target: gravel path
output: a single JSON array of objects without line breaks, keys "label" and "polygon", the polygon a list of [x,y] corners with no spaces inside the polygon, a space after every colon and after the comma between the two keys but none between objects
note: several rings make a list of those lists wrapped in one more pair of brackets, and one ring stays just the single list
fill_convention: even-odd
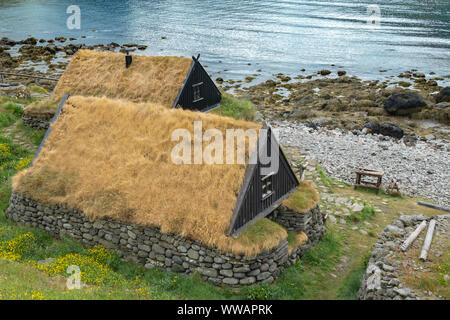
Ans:
[{"label": "gravel path", "polygon": [[396,180],[402,193],[414,196],[419,196],[427,198],[441,205],[450,206],[450,144],[442,140],[434,140],[430,142],[418,141],[414,147],[406,146],[402,140],[397,141],[381,135],[356,135],[350,132],[343,132],[339,130],[331,130],[321,129],[316,131],[301,124],[286,122],[272,122],[271,124],[282,145],[297,147],[310,159],[317,160],[330,176],[342,181],[353,183],[355,178],[354,169],[360,167],[385,171],[382,187],[386,189],[392,177]]}]

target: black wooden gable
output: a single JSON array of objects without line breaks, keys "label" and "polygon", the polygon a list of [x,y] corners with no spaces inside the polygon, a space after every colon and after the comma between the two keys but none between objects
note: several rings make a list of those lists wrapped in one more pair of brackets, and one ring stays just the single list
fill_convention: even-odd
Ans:
[{"label": "black wooden gable", "polygon": [[178,95],[173,104],[173,108],[180,107],[184,109],[206,112],[220,105],[221,98],[221,94],[213,81],[198,60],[198,58],[192,57],[193,61],[189,70],[186,78],[180,90]]},{"label": "black wooden gable", "polygon": [[[261,163],[259,155],[256,164],[249,164],[246,170],[240,192],[237,198],[235,207],[227,234],[236,236],[246,229],[247,227],[258,219],[266,216],[279,206],[299,185],[299,182],[279,144],[269,127],[265,127],[267,130],[267,145],[274,144],[275,148],[278,152],[279,166],[277,171],[267,174],[262,174],[260,170],[264,167]],[[259,138],[261,140],[261,133]]]}]

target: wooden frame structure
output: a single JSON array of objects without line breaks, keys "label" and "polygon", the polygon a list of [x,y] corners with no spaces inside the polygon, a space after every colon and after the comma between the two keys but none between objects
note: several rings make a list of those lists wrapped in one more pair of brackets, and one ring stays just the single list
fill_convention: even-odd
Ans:
[{"label": "wooden frame structure", "polygon": [[[363,187],[367,188],[374,189],[376,190],[376,194],[378,194],[381,186],[382,181],[382,177],[384,174],[384,172],[375,170],[359,168],[355,170],[356,175],[356,179],[354,187],[355,190],[359,187]],[[375,177],[377,178],[377,182],[375,183],[361,180],[365,176]]]}]

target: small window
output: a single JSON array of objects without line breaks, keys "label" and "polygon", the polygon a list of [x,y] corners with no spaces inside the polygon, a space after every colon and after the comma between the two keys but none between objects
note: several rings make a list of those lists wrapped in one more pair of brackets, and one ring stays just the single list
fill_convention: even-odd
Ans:
[{"label": "small window", "polygon": [[198,102],[204,99],[203,98],[201,95],[201,87],[203,84],[203,82],[202,82],[192,85],[193,89],[193,102]]},{"label": "small window", "polygon": [[262,187],[262,200],[264,200],[270,197],[274,194],[273,185],[273,173],[272,173],[265,176],[261,179]]}]

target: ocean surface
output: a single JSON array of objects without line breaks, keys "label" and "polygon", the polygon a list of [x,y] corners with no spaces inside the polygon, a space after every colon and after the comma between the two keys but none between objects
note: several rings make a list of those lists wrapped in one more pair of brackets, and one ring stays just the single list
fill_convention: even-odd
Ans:
[{"label": "ocean surface", "polygon": [[[20,1],[14,0],[6,1],[0,0],[0,37],[6,36],[16,40],[24,39],[28,36],[49,39],[59,36],[79,38],[74,43],[82,42],[88,44],[116,42],[121,43],[136,43],[148,45],[146,55],[179,55],[188,56],[201,54],[201,61],[212,75],[235,80],[256,74],[263,78],[282,73],[294,76],[298,74],[309,74],[325,68],[334,71],[342,69],[353,75],[369,79],[378,78],[387,74],[396,75],[406,70],[417,69],[425,73],[433,72],[442,76],[450,74],[450,0],[316,0],[220,0],[165,0],[143,1],[106,0],[90,1],[85,0],[69,1],[58,0],[42,1],[36,0]],[[71,14],[66,13],[67,7],[73,4],[79,5],[81,12],[80,29],[69,30],[66,23]],[[88,38],[79,39],[83,34]],[[379,70],[388,70],[384,74]]]}]

